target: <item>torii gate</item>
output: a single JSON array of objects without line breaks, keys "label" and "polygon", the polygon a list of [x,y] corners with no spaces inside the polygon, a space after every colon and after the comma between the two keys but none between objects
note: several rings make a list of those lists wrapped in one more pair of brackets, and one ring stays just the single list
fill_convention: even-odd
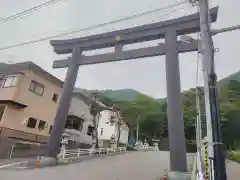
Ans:
[{"label": "torii gate", "polygon": [[[199,14],[197,13],[191,15],[163,22],[159,22],[127,29],[79,38],[66,40],[51,40],[50,42],[57,54],[67,54],[72,53],[72,56],[64,60],[58,60],[53,62],[53,68],[68,68],[67,74],[65,80],[62,93],[54,121],[54,123],[48,146],[47,157],[55,157],[59,151],[60,147],[61,136],[64,130],[65,121],[67,117],[70,102],[75,83],[78,73],[79,66],[86,65],[104,63],[148,57],[166,55],[166,69],[167,91],[167,105],[169,141],[170,155],[170,169],[173,171],[187,172],[186,154],[183,113],[181,108],[179,64],[178,58],[178,54],[198,50],[199,40],[194,40],[188,43],[188,42],[177,41],[177,36],[182,35],[199,32],[200,30],[200,25]],[[159,39],[165,38],[166,42],[153,47],[141,48],[131,50],[123,51],[123,45]],[[81,52],[88,50],[93,50],[107,47],[115,47],[115,52],[89,56],[83,56]],[[218,7],[210,9],[211,22],[217,22]]]}]

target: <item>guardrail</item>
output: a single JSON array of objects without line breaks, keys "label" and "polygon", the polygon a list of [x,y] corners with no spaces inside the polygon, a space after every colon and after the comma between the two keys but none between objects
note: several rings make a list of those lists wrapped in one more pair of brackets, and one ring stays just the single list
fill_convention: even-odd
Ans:
[{"label": "guardrail", "polygon": [[67,150],[65,149],[61,150],[60,154],[58,156],[59,159],[63,159],[76,158],[82,156],[90,156],[104,154],[108,154],[113,152],[117,153],[115,152],[126,152],[126,147],[119,147],[117,148],[106,148],[90,149],[75,149]]}]

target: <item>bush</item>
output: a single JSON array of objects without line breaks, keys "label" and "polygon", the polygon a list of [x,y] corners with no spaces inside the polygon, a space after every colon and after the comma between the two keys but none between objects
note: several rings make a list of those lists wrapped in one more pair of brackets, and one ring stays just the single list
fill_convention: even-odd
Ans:
[{"label": "bush", "polygon": [[240,163],[240,151],[231,151],[229,154],[229,159]]}]

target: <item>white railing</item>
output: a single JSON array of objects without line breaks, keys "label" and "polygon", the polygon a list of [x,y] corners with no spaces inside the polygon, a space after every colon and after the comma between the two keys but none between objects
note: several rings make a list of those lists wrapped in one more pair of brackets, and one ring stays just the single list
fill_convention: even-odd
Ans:
[{"label": "white railing", "polygon": [[72,149],[70,150],[62,149],[59,155],[58,154],[58,158],[63,159],[67,159],[76,158],[82,156],[92,156],[96,155],[105,154],[121,152],[126,152],[126,147],[119,147],[117,148],[106,148],[90,149]]},{"label": "white railing", "polygon": [[158,147],[150,146],[140,146],[136,147],[137,150],[150,151],[159,151],[159,148]]}]

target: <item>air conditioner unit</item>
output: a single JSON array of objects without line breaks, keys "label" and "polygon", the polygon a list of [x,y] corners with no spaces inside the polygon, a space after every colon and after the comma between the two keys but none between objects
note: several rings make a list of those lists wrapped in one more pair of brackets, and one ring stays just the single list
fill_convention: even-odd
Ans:
[{"label": "air conditioner unit", "polygon": [[124,125],[124,121],[122,120],[120,120],[119,124],[122,125]]},{"label": "air conditioner unit", "polygon": [[25,126],[27,126],[28,120],[28,118],[25,118],[22,124]]},{"label": "air conditioner unit", "polygon": [[85,115],[84,111],[82,111],[81,116],[83,119],[85,116]]},{"label": "air conditioner unit", "polygon": [[84,114],[82,114],[81,117],[83,120],[85,118]]},{"label": "air conditioner unit", "polygon": [[46,121],[45,126],[46,129],[47,127],[48,129],[49,125]]},{"label": "air conditioner unit", "polygon": [[114,116],[110,116],[109,120],[110,118],[110,123],[115,123],[116,121],[115,117]]}]

